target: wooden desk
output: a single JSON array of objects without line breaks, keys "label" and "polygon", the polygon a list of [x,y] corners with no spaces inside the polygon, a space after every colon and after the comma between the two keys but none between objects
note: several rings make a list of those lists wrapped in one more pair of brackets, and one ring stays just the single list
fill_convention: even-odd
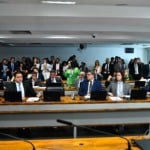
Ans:
[{"label": "wooden desk", "polygon": [[[87,138],[69,139],[60,139],[42,140],[33,140],[31,141],[34,145],[36,149],[37,150],[126,150],[127,148],[127,144],[126,140],[122,139],[118,137],[105,137],[101,138]],[[31,145],[22,141],[0,141],[0,149],[5,150],[14,150],[12,149],[19,150],[31,150]],[[132,150],[140,150],[138,147],[132,146]],[[128,137],[129,140],[132,137]]]},{"label": "wooden desk", "polygon": [[0,128],[17,127],[37,127],[60,126],[64,126],[61,124],[56,122],[57,119],[62,119],[70,121],[78,125],[105,125],[128,124],[150,123],[150,100],[128,101],[119,102],[103,101],[88,101],[77,99],[72,101],[70,97],[63,97],[61,102],[36,102],[28,103],[24,102],[20,103],[0,103]]}]

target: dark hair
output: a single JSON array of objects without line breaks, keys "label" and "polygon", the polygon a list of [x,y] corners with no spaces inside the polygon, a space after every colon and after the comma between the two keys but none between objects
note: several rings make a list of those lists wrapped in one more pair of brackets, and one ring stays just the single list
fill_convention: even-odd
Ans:
[{"label": "dark hair", "polygon": [[56,71],[55,70],[51,70],[50,73],[51,74],[52,73],[56,73]]},{"label": "dark hair", "polygon": [[122,77],[122,81],[125,82],[125,79],[124,72],[120,71],[116,71],[115,74],[115,80],[118,81],[116,79],[117,73],[120,73]]},{"label": "dark hair", "polygon": [[32,72],[32,75],[37,75],[37,72]]},{"label": "dark hair", "polygon": [[23,77],[23,73],[20,71],[18,71],[14,73],[14,77],[16,77],[17,74],[22,74]]}]

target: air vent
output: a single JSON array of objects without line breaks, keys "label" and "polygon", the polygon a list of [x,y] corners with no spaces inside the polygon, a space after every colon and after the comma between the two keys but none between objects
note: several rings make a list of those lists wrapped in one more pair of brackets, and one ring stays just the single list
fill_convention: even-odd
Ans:
[{"label": "air vent", "polygon": [[9,31],[13,34],[24,34],[31,35],[32,34],[31,31],[25,30],[26,31],[20,30],[22,31],[17,31],[13,30],[15,31]]},{"label": "air vent", "polygon": [[122,45],[134,45],[134,43],[121,43],[123,44],[119,44]]},{"label": "air vent", "polygon": [[31,45],[42,45],[42,43],[28,43]]}]

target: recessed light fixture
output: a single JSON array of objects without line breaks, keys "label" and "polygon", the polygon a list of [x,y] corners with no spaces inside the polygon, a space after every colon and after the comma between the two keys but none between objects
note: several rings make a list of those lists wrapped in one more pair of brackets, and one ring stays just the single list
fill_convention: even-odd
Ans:
[{"label": "recessed light fixture", "polygon": [[74,1],[53,1],[45,0],[41,0],[41,3],[46,4],[69,4],[67,5],[71,4],[70,5],[72,4],[73,5],[77,3]]},{"label": "recessed light fixture", "polygon": [[69,36],[57,35],[51,35],[53,36],[48,36],[44,38],[53,39],[71,39],[75,37]]},{"label": "recessed light fixture", "polygon": [[118,3],[120,4],[116,4],[116,6],[128,6],[128,4],[122,3]]}]

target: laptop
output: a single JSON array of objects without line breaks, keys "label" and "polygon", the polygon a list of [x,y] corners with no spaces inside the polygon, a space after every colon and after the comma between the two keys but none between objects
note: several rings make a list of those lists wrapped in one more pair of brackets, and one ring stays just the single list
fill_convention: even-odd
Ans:
[{"label": "laptop", "polygon": [[92,90],[90,99],[93,100],[106,100],[107,92],[108,91],[93,91]]},{"label": "laptop", "polygon": [[22,96],[20,90],[19,92],[15,91],[4,91],[4,97],[5,101],[12,102],[22,102]]},{"label": "laptop", "polygon": [[61,93],[58,91],[54,91],[47,90],[43,91],[44,102],[45,101],[60,101]]},{"label": "laptop", "polygon": [[131,90],[131,94],[130,98],[133,99],[137,100],[142,99],[146,99],[147,97],[147,90],[144,88],[141,88],[137,89],[133,89]]},{"label": "laptop", "polygon": [[150,150],[150,140],[148,139],[143,139],[141,140],[134,140],[134,142],[136,145],[137,146],[142,150]]}]

